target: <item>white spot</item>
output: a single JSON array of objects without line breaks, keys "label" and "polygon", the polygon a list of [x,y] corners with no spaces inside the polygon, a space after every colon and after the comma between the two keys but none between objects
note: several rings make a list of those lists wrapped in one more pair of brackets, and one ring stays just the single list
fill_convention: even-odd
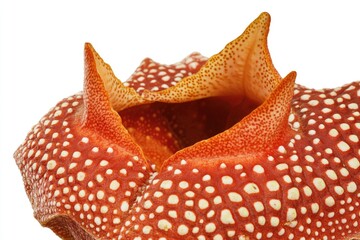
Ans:
[{"label": "white spot", "polygon": [[100,166],[106,166],[110,163],[108,161],[104,160],[103,159],[100,163]]},{"label": "white spot", "polygon": [[254,183],[249,183],[245,185],[244,190],[246,193],[251,194],[259,193],[260,191],[258,186]]},{"label": "white spot", "polygon": [[348,108],[354,110],[358,109],[358,107],[359,109],[358,104],[354,103],[350,103],[349,105],[348,103]]},{"label": "white spot", "polygon": [[142,232],[146,235],[150,233],[152,229],[152,227],[147,225],[143,227]]},{"label": "white spot", "polygon": [[284,181],[287,183],[291,183],[292,181],[289,175],[284,175],[286,176],[283,176]]},{"label": "white spot", "polygon": [[59,175],[65,172],[65,168],[63,167],[59,167],[56,173],[57,174]]},{"label": "white spot", "polygon": [[315,203],[311,204],[311,207],[312,213],[316,214],[319,210],[319,204]]},{"label": "white spot", "polygon": [[277,199],[271,199],[269,202],[270,206],[275,210],[279,211],[281,208],[281,201]]},{"label": "white spot", "polygon": [[348,165],[352,168],[356,170],[357,169],[359,168],[360,164],[359,160],[358,159],[354,157],[355,158],[353,158],[348,161]]},{"label": "white spot", "polygon": [[303,189],[305,195],[309,197],[312,195],[312,189],[308,186],[304,186]]},{"label": "white spot", "polygon": [[136,187],[136,183],[132,181],[129,182],[129,187],[134,188]]},{"label": "white spot", "polygon": [[106,206],[101,206],[100,211],[100,212],[104,214],[108,212],[108,207]]},{"label": "white spot", "polygon": [[357,188],[357,186],[355,182],[352,182],[348,183],[347,187],[347,191],[350,193],[352,193],[356,192]]},{"label": "white spot", "polygon": [[173,182],[170,180],[165,180],[161,183],[160,188],[166,189],[170,189],[172,186]]},{"label": "white spot", "polygon": [[230,200],[230,201],[235,202],[241,202],[242,200],[242,196],[239,194],[235,192],[230,192],[229,194],[228,192],[228,196]]},{"label": "white spot", "polygon": [[184,215],[187,220],[194,222],[196,221],[196,216],[194,212],[190,211],[185,211]]},{"label": "white spot", "polygon": [[76,167],[77,165],[77,163],[73,162],[71,164],[70,162],[69,169],[72,169]]},{"label": "white spot", "polygon": [[115,191],[116,190],[120,187],[120,183],[116,180],[113,180],[110,184],[110,189]]},{"label": "white spot", "polygon": [[170,222],[165,219],[162,219],[158,221],[158,228],[162,230],[167,231],[170,229],[171,229],[172,225]]},{"label": "white spot", "polygon": [[313,163],[315,161],[313,157],[310,155],[306,155],[305,158],[307,161]]},{"label": "white spot", "polygon": [[260,165],[256,165],[253,167],[253,171],[259,174],[264,173],[264,168]]},{"label": "white spot", "polygon": [[349,175],[349,171],[345,168],[341,168],[340,171],[341,175],[345,177],[347,177]]},{"label": "white spot", "polygon": [[195,193],[192,191],[187,191],[185,194],[186,196],[191,198],[195,196]]},{"label": "white spot", "polygon": [[310,99],[310,95],[308,94],[304,94],[303,96],[302,94],[300,98],[302,98],[300,99],[306,101]]},{"label": "white spot", "polygon": [[104,179],[101,174],[98,174],[96,175],[96,179],[100,184]]},{"label": "white spot", "polygon": [[75,202],[76,198],[74,195],[71,195],[69,198],[70,203],[71,202]]},{"label": "white spot", "polygon": [[328,169],[327,171],[326,169],[326,174],[328,177],[329,178],[332,180],[337,180],[338,179],[337,175],[334,170],[330,169]]},{"label": "white spot", "polygon": [[207,181],[211,180],[211,176],[207,174],[208,175],[204,175],[202,179],[203,181]]},{"label": "white spot", "polygon": [[182,224],[178,227],[177,232],[180,236],[182,236],[186,235],[189,231],[189,229],[186,225]]},{"label": "white spot", "polygon": [[79,181],[83,181],[85,178],[86,174],[83,172],[78,172],[77,175],[77,180]]},{"label": "white spot", "polygon": [[249,223],[245,225],[245,227],[246,231],[251,233],[254,232],[254,225],[251,223]]},{"label": "white spot", "polygon": [[284,146],[279,146],[278,149],[279,154],[280,153],[284,153],[282,154],[286,153],[286,148],[285,150]]},{"label": "white spot", "polygon": [[163,194],[163,193],[159,191],[157,191],[154,193],[154,197],[159,198],[164,195]]},{"label": "white spot", "polygon": [[335,205],[335,201],[333,197],[331,196],[327,197],[325,200],[325,204],[329,207],[333,207]]},{"label": "white spot", "polygon": [[333,99],[325,99],[324,102],[326,105],[333,105],[335,103]]},{"label": "white spot", "polygon": [[56,166],[57,164],[55,160],[50,160],[47,164],[47,169],[49,170],[53,170]]},{"label": "white spot", "polygon": [[85,161],[85,166],[89,166],[94,162],[92,160],[88,159]]},{"label": "white spot", "polygon": [[170,76],[166,75],[167,76],[163,76],[161,79],[164,81],[166,81],[170,80]]},{"label": "white spot", "polygon": [[215,192],[215,188],[211,186],[207,186],[205,189],[206,192],[210,193],[210,194]]},{"label": "white spot", "polygon": [[350,128],[349,124],[345,123],[341,123],[340,126],[341,129],[345,131],[350,129]]},{"label": "white spot", "polygon": [[82,154],[78,151],[75,151],[72,156],[74,158],[79,158],[81,155]]},{"label": "white spot", "polygon": [[81,206],[78,202],[76,205],[75,203],[74,210],[76,211],[80,211],[81,210]]},{"label": "white spot", "polygon": [[234,169],[235,167],[235,170],[242,170],[243,168],[244,167],[240,164],[236,164],[238,165],[235,165]]},{"label": "white spot", "polygon": [[287,193],[287,198],[290,200],[298,200],[300,196],[300,194],[298,188],[294,187],[290,189],[289,189]]},{"label": "white spot", "polygon": [[85,197],[86,192],[84,190],[80,190],[79,193],[79,197]]},{"label": "white spot", "polygon": [[228,230],[227,232],[227,236],[230,237],[236,236],[235,235],[236,232],[233,230]]},{"label": "white spot", "polygon": [[340,186],[335,186],[334,188],[335,192],[339,195],[342,195],[344,193],[344,189]]},{"label": "white spot", "polygon": [[256,211],[259,212],[263,211],[264,210],[264,206],[262,202],[256,201],[258,202],[256,202],[253,204]]},{"label": "white spot", "polygon": [[95,216],[94,221],[96,225],[101,225],[102,222],[100,217],[96,217]]},{"label": "white spot", "polygon": [[178,204],[179,200],[178,196],[173,194],[174,195],[171,195],[169,196],[167,201],[168,201],[169,204]]},{"label": "white spot", "polygon": [[105,194],[104,193],[102,190],[100,190],[96,193],[98,194],[96,195],[99,200],[103,199]]},{"label": "white spot", "polygon": [[242,217],[248,217],[249,216],[249,212],[247,208],[245,207],[240,207],[238,210],[239,215]]},{"label": "white spot", "polygon": [[146,200],[144,203],[144,208],[146,209],[150,209],[151,208],[153,204],[151,200]]},{"label": "white spot", "polygon": [[266,222],[266,220],[264,216],[260,216],[259,215],[258,220],[259,225],[264,226]]},{"label": "white spot", "polygon": [[[206,215],[208,219],[209,217],[209,219],[213,217],[215,215],[215,211],[214,210],[210,210],[207,214],[208,215]],[[205,220],[201,219],[198,221],[202,224],[204,221]]]},{"label": "white spot", "polygon": [[329,135],[333,137],[336,137],[340,134],[339,133],[336,129],[332,129],[329,131]]},{"label": "white spot", "polygon": [[270,192],[271,191],[277,191],[281,188],[280,187],[279,183],[275,180],[270,180],[272,181],[268,181],[266,184],[266,185]]},{"label": "white spot", "polygon": [[211,222],[212,223],[208,223],[205,227],[205,230],[207,233],[211,233],[215,231],[216,229],[216,225],[215,224]]},{"label": "white spot", "polygon": [[344,152],[348,151],[350,148],[350,147],[346,142],[342,141],[340,141],[337,145],[340,150]]},{"label": "white spot", "polygon": [[222,179],[221,178],[223,184],[226,185],[231,185],[233,182],[233,178],[229,176],[223,176]]},{"label": "white spot", "polygon": [[280,221],[278,217],[271,217],[270,220],[271,226],[276,227],[279,225]]},{"label": "white spot", "polygon": [[295,220],[297,216],[297,212],[296,212],[295,208],[288,208],[287,213],[287,222],[291,222]]},{"label": "white spot", "polygon": [[164,206],[158,206],[155,210],[156,213],[162,213],[164,210]]},{"label": "white spot", "polygon": [[349,140],[356,143],[359,142],[359,139],[357,135],[356,135],[353,134],[349,136]]},{"label": "white spot", "polygon": [[216,196],[213,201],[215,203],[213,204],[218,204],[222,203],[222,198],[220,196]]},{"label": "white spot", "polygon": [[318,100],[312,100],[307,103],[311,106],[316,106],[320,103],[319,102]]},{"label": "white spot", "polygon": [[331,112],[331,109],[329,108],[324,108],[320,110],[324,113],[328,113]]},{"label": "white spot", "polygon": [[226,209],[225,209],[221,211],[221,215],[220,218],[222,223],[225,224],[235,224],[235,222],[231,213],[230,210]]},{"label": "white spot", "polygon": [[185,203],[186,206],[193,207],[194,205],[194,201],[192,200],[186,200]]},{"label": "white spot", "polygon": [[173,218],[177,218],[177,212],[173,210],[170,210],[168,213],[169,216]]},{"label": "white spot", "polygon": [[318,191],[323,191],[326,187],[326,185],[323,179],[321,178],[316,177],[316,178],[313,179],[313,183],[315,187]]},{"label": "white spot", "polygon": [[200,199],[198,203],[199,208],[201,209],[205,209],[209,207],[209,204],[207,200],[205,199]]},{"label": "white spot", "polygon": [[179,183],[179,187],[183,189],[185,189],[189,187],[189,186],[188,182],[184,181],[182,181]]},{"label": "white spot", "polygon": [[298,173],[302,173],[302,169],[301,166],[297,165],[293,167],[293,170]]}]

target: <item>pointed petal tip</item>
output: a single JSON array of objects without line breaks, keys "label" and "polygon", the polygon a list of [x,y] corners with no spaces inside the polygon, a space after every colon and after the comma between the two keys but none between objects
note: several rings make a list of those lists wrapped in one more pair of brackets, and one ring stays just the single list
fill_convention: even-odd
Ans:
[{"label": "pointed petal tip", "polygon": [[94,49],[94,48],[90,42],[85,42],[84,47],[84,51],[85,53],[89,51],[92,52],[96,51]]},{"label": "pointed petal tip", "polygon": [[271,18],[270,14],[267,12],[263,12],[258,16],[265,19],[269,19],[270,20]]},{"label": "pointed petal tip", "polygon": [[288,81],[293,82],[294,85],[297,76],[297,72],[295,71],[291,71],[291,72],[287,74],[285,78],[282,80],[288,79]]},{"label": "pointed petal tip", "polygon": [[262,12],[250,25],[250,26],[254,24],[254,23],[256,24],[260,23],[260,27],[262,25],[265,25],[266,28],[269,28],[271,20],[271,17],[269,13],[267,12]]}]

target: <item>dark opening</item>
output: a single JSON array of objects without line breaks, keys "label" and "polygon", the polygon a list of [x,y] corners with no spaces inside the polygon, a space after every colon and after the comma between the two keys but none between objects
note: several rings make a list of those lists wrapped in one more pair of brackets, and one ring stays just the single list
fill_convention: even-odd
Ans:
[{"label": "dark opening", "polygon": [[241,97],[213,97],[194,101],[181,103],[162,103],[158,102],[137,106],[118,112],[123,120],[123,124],[135,141],[142,149],[145,155],[151,163],[155,164],[158,169],[165,160],[176,152],[184,148],[192,145],[202,140],[208,139],[222,132],[231,127],[247,115],[259,105],[247,98]]}]

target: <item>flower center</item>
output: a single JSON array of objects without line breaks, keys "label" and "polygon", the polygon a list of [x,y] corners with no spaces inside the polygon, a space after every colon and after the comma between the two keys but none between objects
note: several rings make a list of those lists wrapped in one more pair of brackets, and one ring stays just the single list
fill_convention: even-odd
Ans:
[{"label": "flower center", "polygon": [[164,103],[158,102],[136,106],[120,111],[119,114],[122,118],[123,124],[136,143],[140,146],[148,160],[159,169],[164,161],[173,154],[180,150],[203,140],[208,139],[222,132],[231,127],[260,105],[245,97],[235,96],[233,97],[213,97],[181,103]]}]

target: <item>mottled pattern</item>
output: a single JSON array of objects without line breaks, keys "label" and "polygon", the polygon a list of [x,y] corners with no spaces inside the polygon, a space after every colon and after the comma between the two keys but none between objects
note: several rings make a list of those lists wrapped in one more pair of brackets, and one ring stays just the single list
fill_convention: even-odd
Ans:
[{"label": "mottled pattern", "polygon": [[152,91],[157,91],[166,89],[177,84],[181,80],[185,77],[190,76],[198,71],[208,59],[199,53],[192,53],[183,60],[175,64],[167,65],[160,64],[156,62],[149,58],[144,59],[134,73],[124,84],[125,86],[133,88],[139,93],[141,93],[146,89]]},{"label": "mottled pattern", "polygon": [[[78,229],[68,228],[65,223],[70,219],[74,221],[91,235],[109,238],[114,238],[119,234],[113,227],[119,225],[121,221],[127,214],[130,207],[151,174],[147,166],[139,161],[139,156],[131,155],[121,147],[99,136],[92,134],[79,134],[77,123],[76,114],[83,106],[83,95],[76,95],[63,100],[40,121],[29,134],[25,142],[15,153],[15,157],[24,177],[25,188],[34,208],[35,216],[42,224],[53,226],[53,222],[56,221],[63,226],[56,231],[62,238],[69,239],[78,233]],[[53,217],[64,215],[62,220]],[[84,239],[80,237],[76,239]]]},{"label": "mottled pattern", "polygon": [[[141,236],[166,236],[171,239],[186,237],[190,239],[254,239],[337,239],[357,233],[359,229],[360,213],[359,209],[360,199],[360,180],[359,167],[360,151],[359,147],[360,125],[359,101],[360,93],[360,82],[332,90],[311,90],[296,85],[294,97],[292,101],[292,111],[288,119],[289,134],[285,137],[276,148],[266,151],[259,149],[255,156],[225,156],[211,157],[211,165],[203,165],[197,162],[197,155],[184,159],[183,154],[177,157],[157,175],[133,209],[122,231],[125,240]],[[220,143],[207,142],[212,146]],[[227,139],[229,145],[232,139]]]},{"label": "mottled pattern", "polygon": [[360,160],[360,82],[355,82],[336,89],[313,90],[295,84],[296,73],[292,72],[282,79],[272,64],[266,41],[271,17],[264,12],[242,34],[209,60],[197,53],[192,54],[180,62],[172,65],[163,65],[146,58],[132,76],[123,84],[114,75],[110,66],[103,61],[90,44],[85,44],[85,72],[84,91],[61,101],[35,125],[14,155],[24,180],[25,188],[33,207],[36,219],[43,225],[50,228],[63,239],[223,239],[357,239],[360,234],[360,178],[359,174]]}]

